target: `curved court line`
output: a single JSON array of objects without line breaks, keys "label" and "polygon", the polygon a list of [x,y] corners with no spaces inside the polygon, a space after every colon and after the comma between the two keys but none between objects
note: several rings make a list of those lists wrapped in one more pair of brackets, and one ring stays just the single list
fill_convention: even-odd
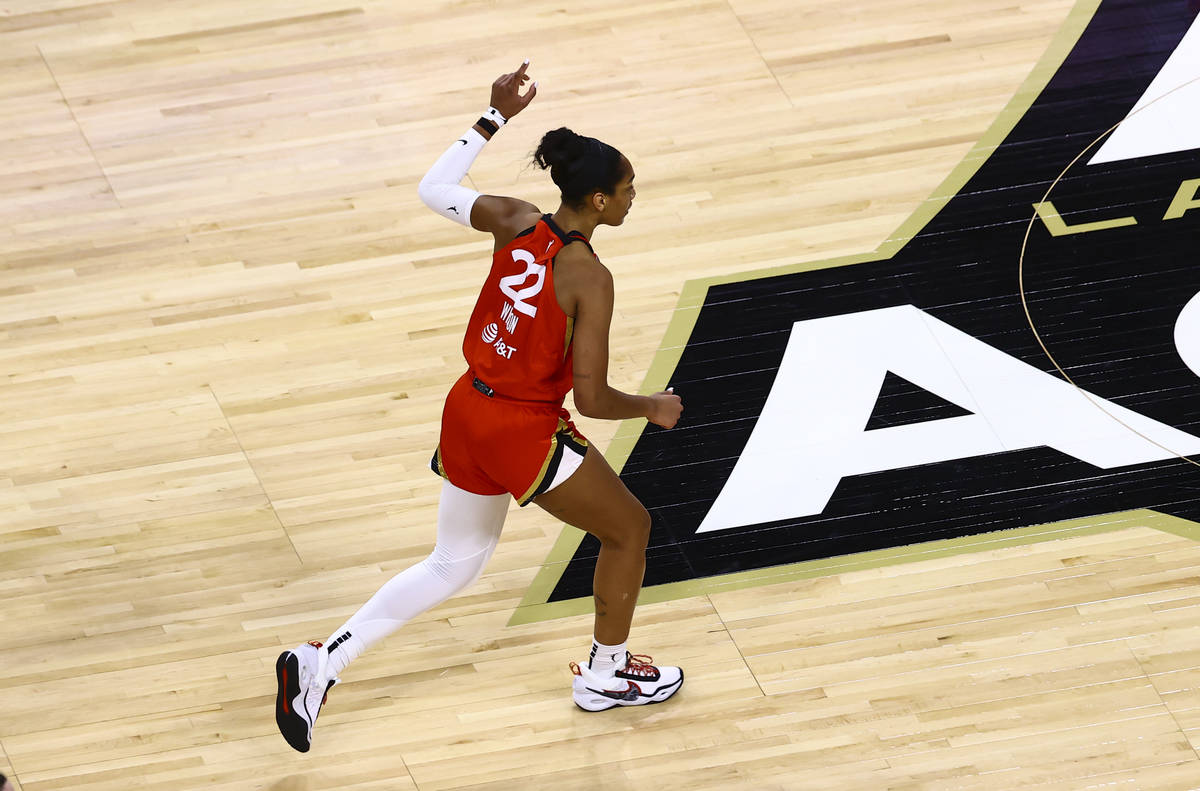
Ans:
[{"label": "curved court line", "polygon": [[[1034,323],[1028,305],[1024,283],[1024,266],[1027,246],[1032,228],[1038,216],[1035,210],[1028,223],[1022,243],[1018,264],[1018,275],[1019,293],[1028,324],[1042,350],[1063,378],[1073,386],[1099,410],[1128,430],[1161,449],[1195,466],[1200,467],[1200,463],[1158,442],[1135,429],[1107,410],[1069,376],[1048,349]],[[1200,77],[1196,77],[1175,87],[1159,96],[1133,112],[1101,134],[1072,160],[1054,180],[1049,187],[1040,202],[1045,203],[1053,190],[1070,169],[1098,143],[1118,128],[1127,120],[1175,92],[1200,81]]]}]

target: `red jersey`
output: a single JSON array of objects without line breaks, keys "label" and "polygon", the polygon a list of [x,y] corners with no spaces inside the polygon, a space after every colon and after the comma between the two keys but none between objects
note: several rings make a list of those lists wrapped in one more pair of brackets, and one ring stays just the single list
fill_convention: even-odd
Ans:
[{"label": "red jersey", "polygon": [[574,318],[566,316],[558,303],[554,287],[553,262],[558,252],[566,245],[578,240],[588,245],[586,238],[576,230],[566,234],[546,213],[537,223],[494,254],[492,266],[470,318],[463,344],[463,353],[481,392],[506,399],[560,404],[573,385],[571,338]]},{"label": "red jersey", "polygon": [[493,495],[510,492],[523,506],[553,485],[567,447],[580,456],[587,452],[587,441],[575,428],[561,403],[573,384],[571,340],[574,321],[559,306],[554,287],[553,259],[566,244],[587,240],[578,232],[564,233],[547,214],[494,255],[492,266],[469,321],[462,349],[470,368],[452,387],[443,409],[440,441],[430,467],[457,487],[476,494]]}]

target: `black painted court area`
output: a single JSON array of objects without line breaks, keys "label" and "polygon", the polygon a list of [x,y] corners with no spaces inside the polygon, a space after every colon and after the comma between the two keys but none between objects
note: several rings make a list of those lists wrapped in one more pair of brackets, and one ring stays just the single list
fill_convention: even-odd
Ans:
[{"label": "black painted court area", "polygon": [[[686,401],[684,420],[670,432],[649,425],[623,468],[622,478],[654,516],[646,586],[1139,508],[1200,520],[1200,469],[1179,459],[1103,470],[1047,447],[843,478],[823,514],[697,535],[696,530],[732,471],[769,394],[794,321],[910,304],[1045,372],[1058,376],[1028,326],[1018,290],[1018,257],[1034,204],[1079,153],[1129,112],[1192,24],[1197,11],[1187,3],[1170,0],[1106,0],[1048,86],[994,154],[926,227],[890,260],[760,279],[712,287],[671,383]],[[1055,237],[1035,221],[1025,263],[1026,291],[1034,323],[1056,359],[1080,387],[1184,432],[1200,433],[1200,379],[1183,364],[1173,341],[1174,324],[1185,303],[1200,290],[1200,209],[1168,222],[1161,219],[1183,180],[1200,178],[1200,150],[1072,169],[1049,196],[1069,224],[1136,216],[1136,226]],[[867,430],[942,419],[965,412],[899,377],[886,379]],[[588,536],[564,572],[550,601],[590,596],[597,542]]]}]

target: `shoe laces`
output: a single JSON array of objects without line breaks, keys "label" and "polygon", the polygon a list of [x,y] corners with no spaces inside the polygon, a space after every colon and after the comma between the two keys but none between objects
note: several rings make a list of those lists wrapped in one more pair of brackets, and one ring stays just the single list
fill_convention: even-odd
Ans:
[{"label": "shoe laces", "polygon": [[[648,679],[655,679],[659,673],[658,669],[652,664],[653,658],[647,655],[634,655],[627,652],[625,668],[619,668],[623,673]],[[582,670],[576,662],[570,661],[569,667],[574,676],[582,676]]]},{"label": "shoe laces", "polygon": [[652,657],[645,655],[639,655],[627,654],[626,666],[623,670],[626,674],[650,678],[655,678],[658,674],[658,670],[652,663]]}]

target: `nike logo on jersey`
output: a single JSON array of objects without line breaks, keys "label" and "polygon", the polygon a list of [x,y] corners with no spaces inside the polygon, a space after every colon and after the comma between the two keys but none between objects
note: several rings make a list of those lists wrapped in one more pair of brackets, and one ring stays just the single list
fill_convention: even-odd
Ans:
[{"label": "nike logo on jersey", "polygon": [[552,241],[548,243],[545,253],[546,252],[550,250],[554,243],[553,241]]}]

